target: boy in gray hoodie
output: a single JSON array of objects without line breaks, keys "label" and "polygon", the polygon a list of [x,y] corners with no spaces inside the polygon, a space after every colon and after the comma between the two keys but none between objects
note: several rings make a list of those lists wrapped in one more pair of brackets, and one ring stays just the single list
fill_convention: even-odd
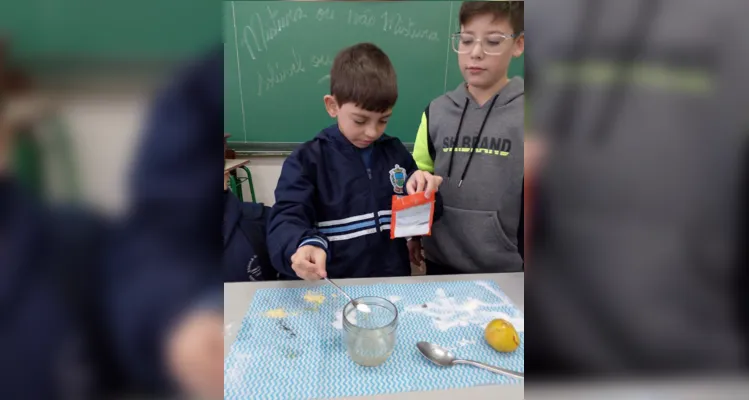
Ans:
[{"label": "boy in gray hoodie", "polygon": [[[413,154],[419,169],[445,177],[440,189],[444,203],[444,215],[433,227],[432,236],[422,238],[428,274],[514,272],[523,270],[522,239],[524,92],[524,80],[518,77],[508,79],[507,73],[511,59],[522,55],[524,48],[524,3],[520,1],[493,2],[470,1],[462,4],[459,15],[460,31],[452,36],[452,48],[458,55],[459,66],[465,81],[454,90],[432,101],[423,113]],[[412,262],[420,264],[422,246],[418,238],[408,242]]]}]

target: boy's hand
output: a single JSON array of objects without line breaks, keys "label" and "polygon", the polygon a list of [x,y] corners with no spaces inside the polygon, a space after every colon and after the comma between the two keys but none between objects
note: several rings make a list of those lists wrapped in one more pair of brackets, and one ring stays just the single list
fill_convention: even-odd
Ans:
[{"label": "boy's hand", "polygon": [[207,399],[218,399],[223,398],[223,365],[224,361],[223,350],[224,343],[223,332],[223,316],[216,312],[207,310],[194,312],[182,320],[169,337],[167,345],[167,360],[172,373],[184,392],[189,396]]},{"label": "boy's hand", "polygon": [[424,192],[426,197],[429,198],[433,192],[437,192],[444,178],[434,175],[428,172],[419,170],[413,173],[406,184],[407,194],[411,195],[415,193]]},{"label": "boy's hand", "polygon": [[409,252],[410,262],[415,265],[420,266],[423,261],[421,240],[417,237],[407,240],[407,244]]},{"label": "boy's hand", "polygon": [[327,253],[321,248],[315,246],[307,245],[299,248],[291,258],[292,268],[299,278],[306,280],[319,280],[327,276],[326,269],[326,263]]}]

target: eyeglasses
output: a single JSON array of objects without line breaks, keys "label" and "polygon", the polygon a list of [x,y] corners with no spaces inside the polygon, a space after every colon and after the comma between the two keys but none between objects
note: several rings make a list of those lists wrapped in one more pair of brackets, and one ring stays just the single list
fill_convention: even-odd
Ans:
[{"label": "eyeglasses", "polygon": [[502,45],[505,40],[517,38],[524,33],[522,32],[511,35],[496,33],[489,35],[484,38],[478,38],[474,35],[460,32],[452,35],[452,47],[455,52],[459,54],[467,54],[472,52],[476,44],[480,43],[484,54],[489,55],[499,55],[503,53]]}]

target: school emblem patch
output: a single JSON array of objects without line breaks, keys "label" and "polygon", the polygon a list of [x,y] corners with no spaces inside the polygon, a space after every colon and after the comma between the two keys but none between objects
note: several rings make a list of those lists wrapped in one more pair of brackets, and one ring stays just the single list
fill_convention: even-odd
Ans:
[{"label": "school emblem patch", "polygon": [[403,194],[404,192],[403,188],[404,188],[406,181],[406,171],[397,164],[396,164],[394,168],[389,171],[391,184],[393,185],[394,191],[397,194]]}]

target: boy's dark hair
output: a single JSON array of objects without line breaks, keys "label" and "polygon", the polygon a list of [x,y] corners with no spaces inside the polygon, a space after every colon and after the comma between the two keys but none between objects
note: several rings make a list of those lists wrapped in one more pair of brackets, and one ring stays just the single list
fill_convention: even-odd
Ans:
[{"label": "boy's dark hair", "polygon": [[396,73],[387,55],[378,47],[371,43],[360,43],[344,49],[339,52],[335,58],[330,73],[330,93],[340,105],[352,103],[365,110],[375,112],[384,112],[394,107],[398,96]]},{"label": "boy's dark hair", "polygon": [[508,19],[512,27],[515,35],[524,32],[524,1],[464,1],[460,9],[459,16],[459,21],[461,25],[465,25],[474,17],[487,14],[491,15],[496,19]]}]

